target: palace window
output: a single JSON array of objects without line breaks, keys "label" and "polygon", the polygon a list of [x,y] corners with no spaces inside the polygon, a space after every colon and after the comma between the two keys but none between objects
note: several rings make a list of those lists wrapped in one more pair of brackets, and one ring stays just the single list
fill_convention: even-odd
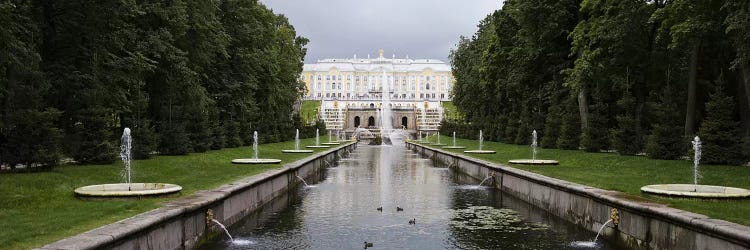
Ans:
[{"label": "palace window", "polygon": [[429,82],[425,84],[427,85],[425,86],[427,90],[430,90],[430,86]]},{"label": "palace window", "polygon": [[318,75],[317,80],[322,80],[322,76],[320,75]]},{"label": "palace window", "polygon": [[326,75],[326,80],[330,80],[330,75]]}]

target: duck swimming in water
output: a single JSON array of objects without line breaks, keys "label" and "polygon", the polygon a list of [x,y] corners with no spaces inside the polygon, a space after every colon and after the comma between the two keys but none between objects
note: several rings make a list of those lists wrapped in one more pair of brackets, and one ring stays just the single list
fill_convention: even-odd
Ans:
[{"label": "duck swimming in water", "polygon": [[403,208],[399,207],[397,207],[396,210],[399,211],[403,211]]},{"label": "duck swimming in water", "polygon": [[373,247],[373,243],[370,242],[366,242],[365,240],[364,245],[364,249],[367,249],[369,247]]},{"label": "duck swimming in water", "polygon": [[382,212],[382,206],[375,209],[379,211]]},{"label": "duck swimming in water", "polygon": [[409,224],[416,224],[415,218],[411,219],[413,220],[409,220]]}]

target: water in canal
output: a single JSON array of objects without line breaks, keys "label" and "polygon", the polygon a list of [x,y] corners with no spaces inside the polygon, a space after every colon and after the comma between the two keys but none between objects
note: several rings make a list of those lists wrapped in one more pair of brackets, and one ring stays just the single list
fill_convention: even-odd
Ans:
[{"label": "water in canal", "polygon": [[[437,166],[431,161],[410,152],[402,146],[372,146],[360,145],[356,150],[323,173],[318,180],[307,180],[311,187],[300,186],[232,226],[228,231],[236,238],[233,242],[221,235],[202,245],[201,249],[360,249],[365,248],[365,242],[373,243],[371,249],[579,249],[573,241],[591,241],[596,235],[571,224],[496,189],[477,187],[479,180],[451,171],[445,166]],[[601,240],[594,248],[601,249],[616,249]],[[397,207],[404,209],[397,212]]]}]

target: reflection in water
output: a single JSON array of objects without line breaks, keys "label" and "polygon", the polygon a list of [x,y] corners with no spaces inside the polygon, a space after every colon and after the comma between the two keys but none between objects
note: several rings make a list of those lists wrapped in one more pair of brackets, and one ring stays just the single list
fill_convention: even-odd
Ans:
[{"label": "reflection in water", "polygon": [[[348,160],[342,161],[335,167],[326,169],[322,176],[306,178],[310,184],[315,184],[317,188],[298,188],[275,200],[231,227],[230,232],[238,239],[233,243],[218,237],[200,247],[207,249],[363,249],[363,242],[373,242],[373,247],[379,249],[561,249],[572,248],[571,242],[591,240],[596,235],[576,227],[524,202],[491,188],[474,188],[479,180],[456,173],[407,151],[403,146],[368,146],[360,145]],[[604,243],[599,249],[614,249]],[[404,211],[396,211],[396,207],[401,207]],[[375,209],[382,206],[382,212]]]}]

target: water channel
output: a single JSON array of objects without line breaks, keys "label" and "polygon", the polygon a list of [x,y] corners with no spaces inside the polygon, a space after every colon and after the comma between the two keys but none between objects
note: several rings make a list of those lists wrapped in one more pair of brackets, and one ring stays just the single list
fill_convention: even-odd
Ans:
[{"label": "water channel", "polygon": [[[476,186],[480,180],[455,172],[410,152],[402,146],[367,146],[361,144],[356,150],[315,179],[308,179],[309,187],[301,185],[230,227],[229,231],[236,240],[231,241],[221,235],[202,245],[200,249],[360,249],[365,247],[364,242],[371,242],[373,249],[582,249],[573,242],[592,241],[597,235],[564,221],[542,210],[495,189]],[[595,249],[618,249],[618,247],[600,239]],[[397,212],[397,206],[404,210]]]}]

